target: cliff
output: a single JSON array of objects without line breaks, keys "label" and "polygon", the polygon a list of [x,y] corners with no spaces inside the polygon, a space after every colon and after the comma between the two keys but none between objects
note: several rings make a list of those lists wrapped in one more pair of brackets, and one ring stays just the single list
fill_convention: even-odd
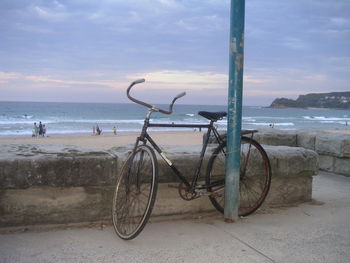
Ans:
[{"label": "cliff", "polygon": [[270,107],[275,108],[285,108],[290,107],[305,108],[311,107],[320,108],[327,108],[346,109],[350,109],[350,91],[348,92],[342,92],[320,93],[313,93],[304,95],[300,95],[296,100],[284,98],[277,98],[271,103]]}]

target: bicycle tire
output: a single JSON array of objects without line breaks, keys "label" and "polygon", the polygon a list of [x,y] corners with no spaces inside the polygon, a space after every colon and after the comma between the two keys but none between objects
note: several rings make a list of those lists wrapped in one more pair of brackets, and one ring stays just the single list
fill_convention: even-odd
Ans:
[{"label": "bicycle tire", "polygon": [[[239,203],[238,216],[247,216],[255,212],[263,203],[269,191],[271,182],[271,168],[268,156],[262,146],[258,142],[251,138],[242,136],[241,141],[241,164],[239,194]],[[224,189],[225,171],[226,149],[226,142],[223,142],[215,149],[208,163],[206,175],[206,184],[209,185],[216,181],[221,183],[221,185],[213,187],[209,187],[208,191],[213,192],[209,197],[212,204],[219,212],[224,213]],[[214,192],[220,190],[220,193]]]},{"label": "bicycle tire", "polygon": [[125,240],[129,240],[137,237],[144,228],[148,221],[152,211],[156,198],[158,182],[158,163],[153,149],[146,145],[142,145],[137,147],[135,152],[130,154],[124,164],[118,177],[113,198],[112,215],[113,225],[116,232],[119,237]]}]

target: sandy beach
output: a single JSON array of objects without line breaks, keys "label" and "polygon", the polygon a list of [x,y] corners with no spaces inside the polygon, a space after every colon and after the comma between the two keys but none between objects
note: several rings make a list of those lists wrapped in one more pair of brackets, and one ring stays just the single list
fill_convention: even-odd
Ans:
[{"label": "sandy beach", "polygon": [[[17,144],[28,144],[51,145],[71,145],[90,148],[97,150],[107,150],[113,147],[126,145],[135,143],[136,138],[140,133],[130,133],[128,134],[116,134],[118,135],[107,134],[99,136],[87,135],[69,135],[65,136],[57,135],[53,135],[49,137],[31,138],[33,137],[10,137],[0,138],[0,145]],[[164,145],[183,145],[185,146],[198,145],[202,144],[203,132],[197,132],[189,131],[187,132],[154,132],[150,134],[159,146]],[[325,132],[329,133],[350,134],[350,129],[343,129],[341,130],[322,130]]]},{"label": "sandy beach", "polygon": [[[98,150],[106,150],[116,146],[121,146],[135,143],[136,138],[140,133],[133,133],[131,134],[109,135],[94,136],[90,135],[70,136],[55,136],[35,138],[29,137],[0,138],[0,145],[11,144],[29,144],[52,145],[71,145],[85,147]],[[155,141],[160,145],[200,145],[202,142],[203,132],[155,132],[150,134]]]}]

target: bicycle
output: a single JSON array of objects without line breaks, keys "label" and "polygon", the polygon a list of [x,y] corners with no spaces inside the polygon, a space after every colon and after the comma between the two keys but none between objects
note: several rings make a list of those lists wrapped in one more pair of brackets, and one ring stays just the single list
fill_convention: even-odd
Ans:
[{"label": "bicycle", "polygon": [[[132,239],[139,235],[147,223],[151,214],[156,199],[158,182],[158,164],[155,151],[159,154],[179,179],[180,183],[178,187],[179,195],[185,200],[189,201],[202,196],[208,196],[214,207],[220,212],[224,213],[224,193],[225,175],[226,143],[225,136],[221,136],[214,125],[215,122],[226,116],[227,112],[215,112],[199,111],[199,115],[209,120],[209,124],[182,124],[150,123],[151,113],[158,112],[165,114],[171,114],[176,100],[186,95],[185,92],[178,94],[172,101],[167,111],[134,98],[130,94],[131,89],[134,85],[144,82],[144,78],[131,83],[127,90],[127,96],[131,101],[149,108],[140,135],[136,140],[132,151],[124,163],[117,179],[113,200],[112,215],[114,229],[119,237],[126,240]],[[241,140],[240,194],[239,216],[247,216],[255,212],[264,201],[269,191],[271,180],[271,169],[268,157],[264,149],[253,137],[256,130],[243,130]],[[191,181],[186,178],[167,157],[147,132],[148,127],[188,128],[207,129],[206,137],[201,150],[198,163]],[[198,180],[211,133],[213,134],[218,144],[208,161],[204,184],[199,184]]]}]

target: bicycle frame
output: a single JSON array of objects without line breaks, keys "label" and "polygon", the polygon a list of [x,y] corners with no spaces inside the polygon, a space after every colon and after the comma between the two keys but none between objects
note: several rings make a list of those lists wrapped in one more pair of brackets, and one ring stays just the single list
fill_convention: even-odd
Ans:
[{"label": "bicycle frame", "polygon": [[[218,132],[214,125],[214,121],[212,121],[208,124],[176,124],[174,123],[170,124],[166,124],[150,123],[150,117],[152,113],[158,111],[154,109],[150,109],[145,120],[140,136],[137,139],[133,151],[134,154],[140,142],[144,144],[148,141],[163,159],[176,175],[189,189],[194,190],[197,185],[197,181],[200,175],[200,170],[203,163],[203,159],[208,145],[209,138],[212,132],[219,143],[223,142],[222,141]],[[190,128],[207,129],[206,138],[205,142],[203,144],[199,159],[194,173],[192,178],[192,182],[189,182],[186,178],[166,156],[161,149],[151,137],[146,130],[150,127],[161,127],[184,128]],[[205,188],[212,187],[210,186],[205,186]]]},{"label": "bicycle frame", "polygon": [[[114,229],[121,238],[127,240],[135,238],[143,229],[150,217],[156,198],[158,186],[158,172],[159,166],[154,152],[157,152],[180,180],[179,186],[169,185],[177,188],[182,199],[189,201],[202,196],[208,196],[212,204],[219,212],[224,213],[223,197],[225,186],[224,164],[226,155],[226,142],[225,135],[219,135],[214,123],[228,114],[224,112],[215,112],[201,111],[197,114],[209,120],[206,124],[182,124],[150,123],[151,113],[157,112],[168,115],[173,113],[173,106],[176,100],[186,95],[185,91],[174,97],[167,110],[160,108],[139,100],[130,95],[131,88],[136,84],[143,83],[145,79],[140,79],[132,82],[127,90],[127,95],[130,100],[149,109],[142,128],[141,134],[137,138],[133,149],[122,168],[117,182],[113,199],[112,216]],[[271,167],[267,154],[260,144],[252,138],[256,130],[241,130],[243,145],[240,150],[241,158],[240,181],[244,187],[240,187],[240,199],[239,216],[247,216],[256,211],[265,199],[269,190],[271,182]],[[151,137],[147,131],[149,127],[174,128],[190,128],[207,129],[206,134],[193,176],[181,173]],[[204,157],[208,147],[209,139],[213,134],[219,144],[214,150],[209,158],[205,176],[205,183],[202,184],[201,168],[203,164]],[[252,175],[247,167],[253,166]],[[250,138],[244,135],[251,134]],[[260,169],[257,173],[255,168]],[[248,161],[252,157],[251,162]]]}]

